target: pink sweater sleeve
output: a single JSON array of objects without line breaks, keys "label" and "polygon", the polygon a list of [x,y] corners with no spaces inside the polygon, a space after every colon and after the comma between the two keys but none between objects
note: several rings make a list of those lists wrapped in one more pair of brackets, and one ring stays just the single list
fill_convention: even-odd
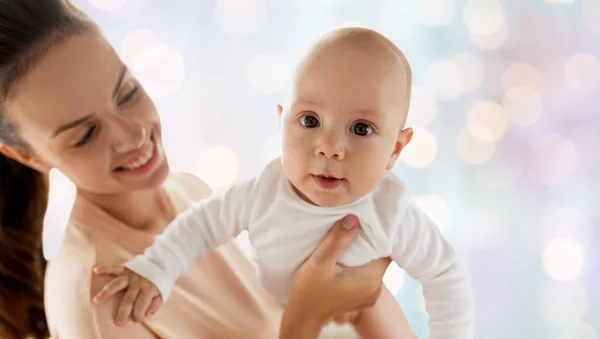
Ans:
[{"label": "pink sweater sleeve", "polygon": [[88,258],[94,257],[72,252],[67,256],[61,256],[50,264],[46,277],[45,306],[52,339],[129,339],[133,338],[140,339],[151,339],[158,338],[145,325],[132,323],[124,327],[117,327],[113,321],[121,298],[113,298],[103,305],[96,305],[92,303],[91,298],[111,277],[92,276],[92,262],[81,262]]}]

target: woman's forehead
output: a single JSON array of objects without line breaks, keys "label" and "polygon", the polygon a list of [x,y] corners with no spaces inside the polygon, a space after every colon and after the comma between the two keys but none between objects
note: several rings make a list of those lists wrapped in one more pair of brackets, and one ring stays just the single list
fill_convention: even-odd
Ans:
[{"label": "woman's forehead", "polygon": [[115,85],[122,70],[123,64],[110,45],[98,33],[91,33],[73,37],[54,47],[43,56],[34,67],[26,73],[11,92],[7,110],[13,120],[22,127],[29,125],[38,129],[49,130],[92,113],[96,110],[101,110],[111,103]]}]

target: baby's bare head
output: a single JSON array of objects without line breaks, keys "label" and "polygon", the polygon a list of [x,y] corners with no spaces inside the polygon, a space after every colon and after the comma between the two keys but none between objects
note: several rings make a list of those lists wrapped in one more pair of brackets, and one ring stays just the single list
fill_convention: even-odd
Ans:
[{"label": "baby's bare head", "polygon": [[[384,96],[392,107],[384,107],[399,118],[400,128],[404,128],[409,108],[412,82],[412,75],[410,66],[404,54],[394,43],[381,34],[371,29],[352,27],[338,29],[328,32],[316,40],[310,47],[300,62],[295,72],[290,93],[292,98],[296,95],[305,95],[314,91],[316,87],[326,91],[320,95],[333,96],[346,94],[346,99],[361,104],[362,108],[369,108],[373,104],[368,101],[382,100]],[[332,87],[341,91],[331,91]],[[362,87],[357,85],[363,83]]]}]

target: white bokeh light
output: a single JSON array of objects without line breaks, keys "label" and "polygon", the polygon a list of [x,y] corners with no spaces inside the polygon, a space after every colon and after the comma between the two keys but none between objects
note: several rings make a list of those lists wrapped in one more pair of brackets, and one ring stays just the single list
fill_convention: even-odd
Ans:
[{"label": "white bokeh light", "polygon": [[407,126],[416,127],[424,127],[432,121],[437,113],[437,102],[434,93],[430,90],[424,87],[414,86],[411,91],[411,100],[407,122]]},{"label": "white bokeh light", "polygon": [[493,142],[497,141],[505,134],[507,123],[506,112],[502,106],[492,101],[481,101],[474,104],[469,111],[468,116],[468,128],[472,135],[478,139],[485,142]]},{"label": "white bokeh light", "polygon": [[542,76],[539,70],[535,67],[529,64],[516,62],[511,64],[504,72],[502,75],[502,83],[505,90],[508,90],[514,87],[523,86],[529,87],[539,91],[541,89],[542,81]]},{"label": "white bokeh light", "polygon": [[281,155],[282,145],[282,134],[278,134],[271,137],[266,141],[264,143],[262,147],[261,158],[262,164],[265,166],[273,160]]},{"label": "white bokeh light", "polygon": [[418,197],[414,200],[419,207],[427,216],[433,220],[442,233],[444,231],[447,225],[450,218],[450,209],[448,203],[439,195],[432,194]]},{"label": "white bokeh light", "polygon": [[598,151],[597,147],[600,143],[600,134],[596,125],[583,122],[581,125],[574,127],[568,137],[574,144],[580,164],[584,166],[592,166],[600,160],[597,155]]},{"label": "white bokeh light", "polygon": [[90,3],[96,7],[101,9],[104,10],[113,10],[121,7],[128,1],[126,0],[89,0]]},{"label": "white bokeh light", "polygon": [[484,76],[484,66],[480,59],[476,56],[472,54],[468,53],[460,53],[452,56],[451,60],[457,64],[461,70],[464,76],[464,91],[469,92],[474,91],[480,88],[482,84]]},{"label": "white bokeh light", "polygon": [[132,65],[137,59],[139,55],[147,49],[162,45],[160,38],[153,32],[149,29],[136,29],[138,30],[131,31],[123,40],[121,44],[121,59],[128,65]]},{"label": "white bokeh light", "polygon": [[256,34],[264,25],[266,21],[266,5],[265,0],[217,0],[215,7],[215,12],[218,24],[227,34],[237,37],[246,37]]},{"label": "white bokeh light", "polygon": [[528,173],[531,179],[539,183],[550,186],[561,184],[571,177],[576,168],[578,161],[574,146],[571,141],[559,134],[544,134],[546,135],[536,136],[531,145],[528,159],[529,161]]},{"label": "white bokeh light", "polygon": [[431,26],[441,26],[448,25],[452,20],[456,11],[456,5],[455,0],[416,0],[417,12],[417,18],[425,24]]},{"label": "white bokeh light", "polygon": [[[472,129],[467,126],[457,135],[457,146],[459,155],[467,162],[475,165],[482,164],[490,160],[494,153],[497,145],[493,142],[483,141],[481,136],[485,130],[478,130],[476,134],[478,135],[473,134]],[[480,128],[485,125],[479,125]],[[489,134],[492,131],[487,130]]]},{"label": "white bokeh light", "polygon": [[[578,324],[588,311],[589,307],[589,299],[587,291],[582,282],[576,282],[564,283],[553,281],[548,281],[541,289],[538,296],[538,308],[544,320],[549,324],[560,327],[570,327]],[[579,338],[571,338],[574,339],[581,339]]]},{"label": "white bokeh light", "polygon": [[285,88],[286,82],[286,71],[284,62],[279,56],[271,54],[258,54],[253,57],[248,66],[247,71],[247,79],[249,84],[256,92],[264,94],[269,94],[281,92]]},{"label": "white bokeh light", "polygon": [[521,161],[513,161],[514,154],[514,150],[509,148],[502,148],[497,150],[491,160],[477,168],[475,174],[476,179],[486,187],[493,188],[506,188],[512,186],[522,176],[523,170],[523,165]]},{"label": "white bokeh light", "polygon": [[600,88],[600,60],[594,55],[587,53],[576,53],[568,58],[565,64],[565,80],[568,85],[575,90],[581,92],[589,92],[594,91]]},{"label": "white bokeh light", "polygon": [[577,206],[550,206],[545,214],[543,233],[543,240],[548,243],[556,238],[569,238],[576,242],[582,249],[586,249],[592,246],[594,238],[594,227],[591,219],[581,207]]},{"label": "white bokeh light", "polygon": [[178,91],[181,87],[185,79],[185,66],[183,57],[178,51],[165,45],[155,45],[144,49],[139,53],[131,66],[132,73],[137,77],[144,88],[153,99],[157,99],[168,96]]},{"label": "white bokeh light", "polygon": [[430,165],[437,155],[438,150],[436,138],[432,133],[425,129],[421,128],[415,128],[413,137],[410,143],[405,147],[401,153],[400,158],[402,160],[410,166],[417,168],[422,168]]},{"label": "white bokeh light", "polygon": [[469,0],[463,10],[463,20],[470,34],[477,35],[490,35],[496,33],[501,30],[505,23],[504,14],[502,7],[498,1],[494,0]]},{"label": "white bokeh light", "polygon": [[200,155],[197,161],[197,175],[205,181],[210,187],[222,187],[231,185],[236,179],[240,171],[240,167],[238,157],[231,149],[225,146],[220,145],[206,148]]},{"label": "white bokeh light", "polygon": [[547,274],[555,280],[564,282],[576,279],[579,275],[584,265],[584,254],[581,245],[574,240],[569,238],[556,238],[547,245],[542,254],[543,267]]},{"label": "white bokeh light", "polygon": [[453,61],[437,61],[432,63],[427,69],[425,73],[425,84],[427,88],[431,89],[439,101],[450,101],[455,100],[458,96],[464,92],[465,86],[465,76],[458,65]]},{"label": "white bokeh light", "polygon": [[531,87],[521,86],[516,86],[507,90],[504,96],[503,105],[505,108],[508,115],[508,120],[515,125],[522,126],[530,125],[538,121],[542,114],[542,100],[539,92]]},{"label": "white bokeh light", "polygon": [[596,0],[583,0],[582,9],[582,13],[584,21],[591,32],[596,34],[600,34],[600,1]]},{"label": "white bokeh light", "polygon": [[384,275],[382,280],[385,285],[393,295],[397,294],[403,286],[405,282],[405,271],[398,266],[395,262],[391,262],[386,271]]},{"label": "white bokeh light", "polygon": [[508,27],[505,23],[497,32],[490,34],[479,34],[469,33],[469,38],[472,43],[477,47],[484,50],[493,50],[498,48],[502,46],[508,40],[509,34]]},{"label": "white bokeh light", "polygon": [[600,339],[598,332],[593,326],[585,322],[581,322],[577,324],[563,329],[561,335],[559,339]]}]

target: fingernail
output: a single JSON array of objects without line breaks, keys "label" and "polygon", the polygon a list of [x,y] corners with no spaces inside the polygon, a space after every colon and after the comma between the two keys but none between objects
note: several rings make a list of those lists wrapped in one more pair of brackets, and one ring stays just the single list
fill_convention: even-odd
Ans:
[{"label": "fingernail", "polygon": [[345,229],[350,230],[357,226],[357,221],[355,217],[353,216],[346,216],[343,221],[342,224],[342,225]]}]

